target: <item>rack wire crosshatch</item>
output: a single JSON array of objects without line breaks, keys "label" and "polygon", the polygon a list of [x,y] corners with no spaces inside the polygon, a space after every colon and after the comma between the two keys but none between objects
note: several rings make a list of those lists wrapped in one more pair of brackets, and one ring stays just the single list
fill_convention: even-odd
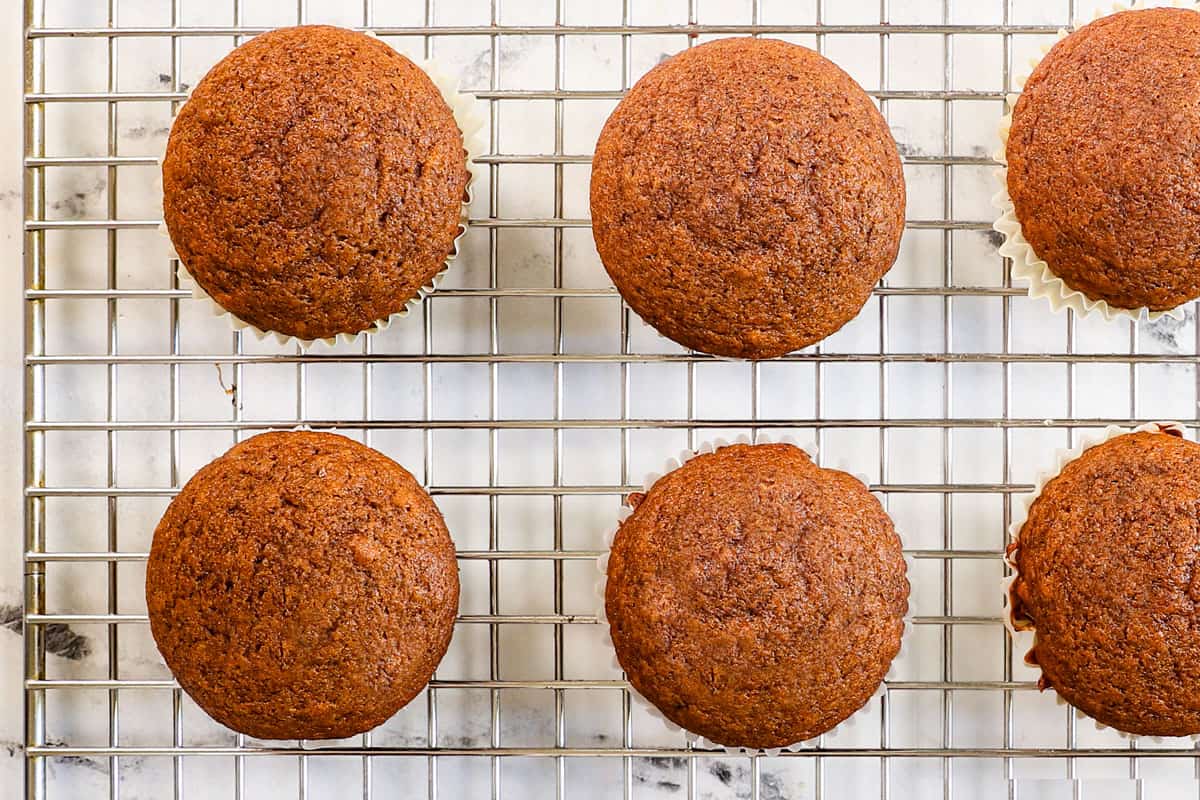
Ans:
[{"label": "rack wire crosshatch", "polygon": [[[1077,720],[1037,687],[999,621],[1002,554],[1017,495],[1082,429],[1177,417],[1195,432],[1200,338],[1191,308],[1185,321],[1110,324],[1053,314],[1012,285],[989,230],[995,124],[1019,66],[1069,20],[1087,18],[1082,2],[966,2],[711,0],[390,3],[276,3],[106,0],[91,17],[52,0],[26,0],[25,70],[26,466],[26,793],[29,798],[88,796],[511,797],[1198,797],[1200,760],[1189,744],[1130,742]],[[372,30],[403,51],[448,63],[491,112],[490,136],[463,250],[442,287],[406,320],[357,345],[298,352],[255,341],[195,312],[158,230],[157,157],[186,86],[233,45],[267,27],[322,20]],[[769,363],[739,363],[690,354],[655,336],[620,303],[591,250],[586,187],[591,145],[606,114],[636,78],[663,55],[711,37],[777,35],[825,51],[877,98],[901,144],[909,187],[909,222],[901,258],[857,320],[823,344]],[[823,463],[865,473],[897,522],[913,560],[913,631],[885,693],[847,727],[796,753],[750,757],[692,748],[638,713],[593,626],[594,563],[623,496],[671,456],[710,438],[777,431],[817,443]],[[338,429],[389,453],[430,486],[458,543],[465,595],[453,646],[430,688],[384,728],[342,743],[248,742],[205,719],[169,677],[149,641],[141,581],[152,525],[173,492],[201,464],[254,431],[299,425]],[[85,643],[68,659],[50,641],[65,631]]]}]

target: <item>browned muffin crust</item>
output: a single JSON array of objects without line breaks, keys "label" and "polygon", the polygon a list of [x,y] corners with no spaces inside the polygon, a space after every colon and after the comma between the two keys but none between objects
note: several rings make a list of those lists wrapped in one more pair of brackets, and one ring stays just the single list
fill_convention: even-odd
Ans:
[{"label": "browned muffin crust", "polygon": [[1007,184],[1022,231],[1035,253],[1070,287],[1115,307],[1169,310],[1200,295],[1200,145],[1200,14],[1186,9],[1158,8],[1117,13],[1097,20],[1057,43],[1034,70],[1015,107],[1006,152],[1008,168]]},{"label": "browned muffin crust", "polygon": [[591,176],[591,219],[596,246],[611,279],[630,306],[662,334],[690,348],[718,355],[759,359],[775,357],[825,338],[855,316],[896,257],[904,223],[905,193],[901,162],[886,122],[862,89],[843,70],[813,51],[777,40],[732,38],[696,46],[658,65],[637,82],[607,121],[596,147]]},{"label": "browned muffin crust", "polygon": [[468,176],[461,132],[437,88],[417,66],[378,39],[332,26],[304,26],[276,30],[259,36],[230,53],[199,82],[172,127],[163,166],[164,216],[173,243],[189,273],[216,302],[246,323],[306,340],[360,332],[397,311],[441,270],[457,235]]},{"label": "browned muffin crust", "polygon": [[1162,432],[1123,435],[1086,450],[1043,488],[1021,530],[1013,555],[1019,573],[1012,589],[1014,621],[1036,629],[1036,642],[1027,659],[1041,667],[1044,686],[1052,686],[1065,700],[1104,724],[1134,734],[1174,736],[1200,733],[1200,638],[1200,523],[1200,445]]},{"label": "browned muffin crust", "polygon": [[198,471],[171,504],[156,529],[147,568],[146,594],[152,633],[164,658],[185,691],[217,721],[237,731],[265,739],[347,738],[381,724],[422,690],[448,647],[457,610],[459,587],[455,551],[437,506],[407,471],[382,454],[342,436],[310,432],[274,432],[248,439]]},{"label": "browned muffin crust", "polygon": [[767,748],[787,746],[828,731],[865,704],[878,687],[899,649],[909,589],[900,541],[879,502],[858,480],[843,472],[818,468],[801,449],[786,444],[728,446],[694,458],[656,482],[646,495],[630,495],[634,511],[616,533],[607,570],[606,613],[618,659],[632,686],[679,726],[726,746]]}]

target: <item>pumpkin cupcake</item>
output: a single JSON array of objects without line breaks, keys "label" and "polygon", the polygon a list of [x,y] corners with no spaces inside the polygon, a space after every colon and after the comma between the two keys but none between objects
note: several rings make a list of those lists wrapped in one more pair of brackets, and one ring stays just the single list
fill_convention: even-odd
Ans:
[{"label": "pumpkin cupcake", "polygon": [[883,507],[860,481],[847,473],[817,467],[803,450],[790,444],[735,444],[697,455],[627,500],[633,510],[617,530],[607,562],[604,592],[605,614],[618,661],[634,690],[671,722],[714,743],[736,748],[767,749],[786,747],[828,732],[863,707],[878,689],[900,647],[909,590],[900,541]]},{"label": "pumpkin cupcake", "polygon": [[623,298],[647,322],[665,336],[691,349],[723,356],[757,359],[776,357],[826,338],[855,316],[896,257],[904,225],[905,189],[899,153],[884,119],[867,94],[841,69],[812,50],[772,39],[731,38],[696,46],[658,65],[637,82],[606,122],[596,148],[591,175],[591,214],[594,237],[602,262]]},{"label": "pumpkin cupcake", "polygon": [[275,432],[252,437],[201,469],[170,504],[155,532],[147,567],[146,594],[152,634],[164,659],[187,694],[215,720],[237,731],[263,739],[325,739],[351,737],[381,724],[423,690],[448,647],[458,606],[459,585],[454,547],[437,506],[406,470],[382,454],[340,435],[310,432]]},{"label": "pumpkin cupcake", "polygon": [[1014,275],[1031,280],[1031,294],[1049,297],[1054,308],[1071,307],[1083,313],[1095,310],[1107,317],[1182,313],[1178,307],[1200,295],[1200,161],[1196,157],[1200,139],[1200,13],[1183,7],[1125,10],[1100,18],[1059,39],[1032,71],[1002,128],[1005,190],[996,200],[1005,213],[995,226],[1008,237],[1002,253],[1014,258]]},{"label": "pumpkin cupcake", "polygon": [[1069,454],[1059,473],[1039,487],[1008,551],[1014,573],[1009,590],[1010,621],[1015,630],[1033,630],[1035,641],[1025,660],[1041,669],[1040,686],[1053,689],[1067,702],[1100,723],[1136,735],[1175,736],[1200,734],[1200,643],[1195,632],[1200,623],[1200,532],[1195,513],[1200,504],[1200,445],[1184,439],[1178,426],[1151,424],[1130,433],[1113,427],[1104,438]]},{"label": "pumpkin cupcake", "polygon": [[375,330],[420,294],[444,268],[459,235],[468,180],[463,134],[437,86],[420,68],[377,38],[333,26],[303,26],[276,30],[254,38],[225,57],[199,82],[173,124],[162,168],[165,224],[180,260],[199,288],[222,308],[252,327],[305,341]]}]

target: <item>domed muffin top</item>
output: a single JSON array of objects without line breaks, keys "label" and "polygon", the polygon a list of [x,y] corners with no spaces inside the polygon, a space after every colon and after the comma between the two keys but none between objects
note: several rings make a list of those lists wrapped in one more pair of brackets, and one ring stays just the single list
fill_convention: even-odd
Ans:
[{"label": "domed muffin top", "polygon": [[1025,239],[1054,275],[1092,300],[1104,300],[1113,307],[1170,310],[1200,294],[1200,137],[1200,12],[1176,8],[1156,8],[1116,13],[1086,25],[1055,44],[1034,70],[1014,107],[1006,149],[1008,191]]},{"label": "domed muffin top", "polygon": [[1200,642],[1195,633],[1200,621],[1200,445],[1170,434],[1141,432],[1116,437],[1083,452],[1043,487],[1020,531],[1012,554],[1018,573],[1011,590],[1014,624],[1035,629],[1035,644],[1027,659],[1041,667],[1044,685],[1052,686],[1064,699],[1100,722],[1129,733],[1169,736],[1200,733],[1200,699],[1193,688],[1200,679]]},{"label": "domed muffin top", "polygon": [[184,690],[217,721],[237,731],[265,739],[345,738],[381,724],[423,689],[448,646],[457,610],[459,587],[455,551],[438,508],[407,471],[380,453],[339,435],[309,432],[278,432],[259,435],[239,444],[197,472],[170,505],[156,529],[147,567],[146,592],[152,632],[160,651]]},{"label": "domed muffin top", "polygon": [[301,26],[264,33],[231,52],[199,82],[173,124],[163,165],[164,215],[168,231],[183,264],[204,291],[234,316],[261,329],[307,340],[363,331],[399,310],[441,271],[457,236],[468,177],[462,135],[440,91],[420,68],[380,40],[333,26]]},{"label": "domed muffin top", "polygon": [[897,147],[884,120],[868,96],[846,73],[814,51],[773,39],[730,38],[693,47],[655,67],[637,82],[604,125],[593,159],[591,185],[592,226],[598,251],[612,280],[630,306],[660,333],[690,348],[718,355],[759,359],[775,357],[825,338],[855,316],[895,259],[904,225],[905,188]]},{"label": "domed muffin top", "polygon": [[634,509],[615,535],[607,570],[606,613],[618,659],[632,686],[676,724],[726,746],[769,748],[791,745],[828,731],[863,706],[877,689],[899,649],[909,590],[900,541],[880,504],[861,482],[846,473],[816,467],[804,451],[789,444],[728,446],[694,458],[657,481],[645,495],[630,496]]}]

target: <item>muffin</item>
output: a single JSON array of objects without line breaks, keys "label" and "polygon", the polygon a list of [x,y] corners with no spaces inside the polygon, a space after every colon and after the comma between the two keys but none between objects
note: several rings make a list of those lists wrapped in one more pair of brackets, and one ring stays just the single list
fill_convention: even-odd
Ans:
[{"label": "muffin", "polygon": [[617,658],[632,687],[672,722],[715,743],[731,747],[776,748],[791,745],[829,731],[864,705],[877,690],[900,646],[909,589],[900,541],[881,505],[860,481],[845,473],[817,467],[803,450],[788,444],[731,445],[695,457],[627,500],[633,511],[616,532],[607,566],[605,609]]},{"label": "muffin", "polygon": [[1103,301],[1115,309],[1171,310],[1200,295],[1200,161],[1196,157],[1200,141],[1200,13],[1182,8],[1156,8],[1116,13],[1086,25],[1057,42],[1033,71],[1014,107],[1005,151],[1008,193],[1024,240],[1053,276],[1092,301]]},{"label": "muffin", "polygon": [[214,719],[231,729],[262,739],[320,739],[349,737],[381,724],[422,691],[448,647],[457,611],[459,587],[455,551],[438,507],[405,469],[378,452],[337,434],[274,431],[244,441],[196,473],[169,506],[155,532],[147,567],[146,596],[152,633],[162,655],[185,692]]},{"label": "muffin", "polygon": [[307,341],[362,332],[401,310],[443,269],[458,235],[468,177],[462,133],[439,90],[422,70],[379,39],[327,25],[283,28],[259,36],[226,55],[197,85],[172,126],[162,170],[165,224],[184,267],[204,292],[240,320],[261,329]]},{"label": "muffin", "polygon": [[693,47],[656,66],[635,84],[607,121],[596,146],[591,178],[591,219],[596,246],[607,271],[626,303],[661,334],[691,349],[723,356],[758,359],[775,357],[826,338],[855,316],[895,259],[904,225],[905,185],[897,147],[882,116],[862,89],[841,69],[814,51],[773,39],[730,38]]},{"label": "muffin", "polygon": [[1195,634],[1200,622],[1200,571],[1196,570],[1200,541],[1196,512],[1200,504],[1200,446],[1181,437],[1178,429],[1149,426],[1153,430],[1120,435],[1085,450],[1040,490],[1009,553],[1016,575],[1010,590],[1011,621],[1017,629],[1034,629],[1036,639],[1026,661],[1041,668],[1041,688],[1050,687],[1072,705],[1099,722],[1130,734],[1170,736],[1200,733],[1200,641]]}]

